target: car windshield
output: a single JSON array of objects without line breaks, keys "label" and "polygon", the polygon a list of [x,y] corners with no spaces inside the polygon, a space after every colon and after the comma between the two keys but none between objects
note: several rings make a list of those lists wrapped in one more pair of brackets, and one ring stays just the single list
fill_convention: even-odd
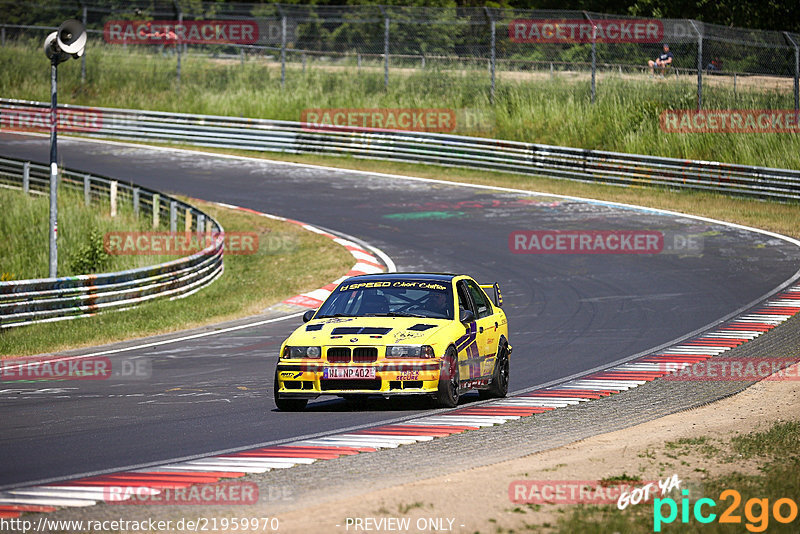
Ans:
[{"label": "car windshield", "polygon": [[344,317],[389,316],[453,319],[454,300],[451,283],[447,281],[381,279],[377,281],[361,282],[352,281],[342,283],[324,303],[314,318],[333,317]]}]

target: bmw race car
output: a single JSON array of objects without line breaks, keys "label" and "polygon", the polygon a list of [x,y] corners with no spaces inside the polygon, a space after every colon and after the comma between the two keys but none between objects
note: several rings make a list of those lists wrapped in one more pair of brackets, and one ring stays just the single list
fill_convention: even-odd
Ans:
[{"label": "bmw race car", "polygon": [[475,388],[483,398],[506,396],[508,389],[510,347],[506,314],[501,310],[502,298],[497,284],[481,286],[468,276],[451,274],[383,273],[351,277],[341,282],[317,310],[309,310],[303,317],[305,324],[294,331],[281,346],[274,381],[274,399],[279,410],[296,411],[304,409],[308,401],[322,395],[335,395],[347,398],[366,396],[427,395],[433,397],[438,407],[455,407],[462,393]]}]

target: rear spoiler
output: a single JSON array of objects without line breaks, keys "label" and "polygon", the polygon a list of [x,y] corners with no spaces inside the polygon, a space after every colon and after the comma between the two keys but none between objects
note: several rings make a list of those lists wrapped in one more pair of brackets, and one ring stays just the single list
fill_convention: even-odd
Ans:
[{"label": "rear spoiler", "polygon": [[503,298],[499,286],[499,284],[495,282],[494,284],[479,284],[482,289],[492,298],[494,304],[498,307],[502,307],[503,303]]}]

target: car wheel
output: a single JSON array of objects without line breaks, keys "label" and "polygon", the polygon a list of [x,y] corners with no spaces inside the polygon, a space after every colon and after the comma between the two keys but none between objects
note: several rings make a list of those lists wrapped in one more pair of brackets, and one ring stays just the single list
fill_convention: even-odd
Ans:
[{"label": "car wheel", "polygon": [[277,370],[276,371],[274,381],[274,400],[276,405],[279,410],[283,411],[296,412],[304,410],[308,402],[308,399],[293,399],[281,398],[278,393],[279,388]]},{"label": "car wheel", "polygon": [[506,397],[508,392],[509,378],[509,359],[507,354],[507,350],[503,347],[496,361],[491,384],[487,389],[479,390],[479,395],[480,399],[499,398]]},{"label": "car wheel", "polygon": [[457,354],[451,346],[445,354],[442,360],[442,369],[439,380],[438,389],[435,400],[438,407],[447,408],[451,408],[457,406],[459,399],[459,371]]}]

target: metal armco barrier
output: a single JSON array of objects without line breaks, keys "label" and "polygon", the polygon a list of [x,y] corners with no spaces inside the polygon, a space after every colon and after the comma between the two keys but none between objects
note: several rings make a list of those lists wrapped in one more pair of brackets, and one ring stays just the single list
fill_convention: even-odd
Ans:
[{"label": "metal armco barrier", "polygon": [[[112,188],[116,188],[118,204],[132,203],[134,213],[149,215],[154,221],[176,219],[169,216],[179,210],[184,214],[184,223],[189,213],[196,232],[211,236],[212,243],[197,253],[160,264],[118,272],[40,279],[0,282],[0,329],[34,323],[55,321],[90,315],[107,310],[126,308],[157,298],[185,296],[210,284],[223,272],[223,230],[219,223],[209,215],[186,203],[153,190],[100,176],[64,170],[60,174],[60,185],[82,190],[87,204],[104,198],[108,202]],[[32,193],[46,194],[49,181],[49,170],[47,166],[10,159],[0,158],[0,186],[19,187]]]},{"label": "metal armco barrier", "polygon": [[[305,125],[299,122],[90,107],[60,106],[62,116],[69,117],[74,133],[83,136],[145,142],[164,142],[207,147],[294,153],[314,153],[461,167],[510,172],[624,186],[662,186],[671,188],[713,191],[728,195],[790,201],[800,200],[800,171],[563,147],[474,137],[418,132],[359,129],[329,126]],[[44,126],[48,103],[0,99],[0,128],[14,130],[37,130]]]}]

